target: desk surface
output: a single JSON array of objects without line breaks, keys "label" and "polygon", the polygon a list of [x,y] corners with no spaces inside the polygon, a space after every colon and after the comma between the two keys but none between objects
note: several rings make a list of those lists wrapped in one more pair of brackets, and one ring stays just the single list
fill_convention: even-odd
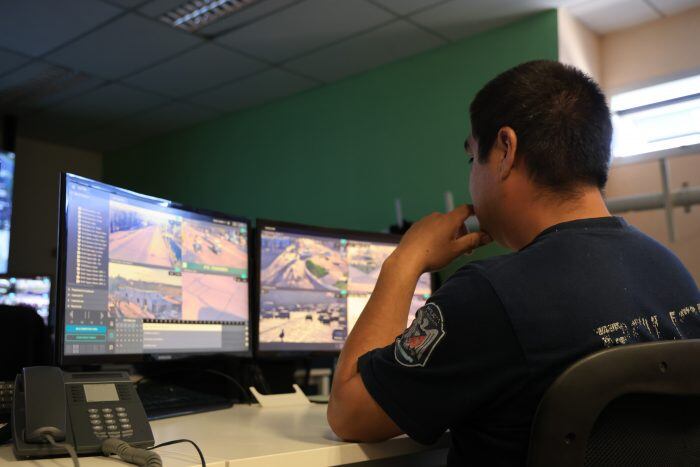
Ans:
[{"label": "desk surface", "polygon": [[[151,422],[156,443],[182,438],[187,438],[197,442],[204,453],[208,466],[217,467],[258,467],[274,465],[295,466],[328,466],[408,455],[430,450],[446,449],[448,443],[446,435],[436,445],[425,447],[404,436],[376,444],[346,443],[339,440],[331,431],[326,420],[326,405],[312,404],[304,407],[263,408],[258,405],[238,405],[228,409],[161,420]],[[197,453],[191,445],[185,443],[157,449],[167,467],[188,467],[199,464]],[[24,461],[15,460],[10,444],[0,447],[0,463],[21,466],[72,466],[70,459],[64,458]],[[128,465],[114,459],[102,457],[81,458],[81,466],[114,467]]]}]

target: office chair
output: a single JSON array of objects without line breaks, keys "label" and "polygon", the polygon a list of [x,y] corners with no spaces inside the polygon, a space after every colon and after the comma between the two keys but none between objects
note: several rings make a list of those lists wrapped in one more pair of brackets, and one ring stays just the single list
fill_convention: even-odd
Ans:
[{"label": "office chair", "polygon": [[561,466],[700,466],[700,339],[692,339],[627,345],[604,350],[585,357],[570,367],[550,386],[540,403],[533,422],[528,455],[528,467]]}]

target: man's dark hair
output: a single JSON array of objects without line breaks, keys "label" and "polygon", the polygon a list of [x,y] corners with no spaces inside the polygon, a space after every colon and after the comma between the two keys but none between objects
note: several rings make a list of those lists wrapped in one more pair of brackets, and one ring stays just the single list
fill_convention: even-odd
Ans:
[{"label": "man's dark hair", "polygon": [[612,129],[609,109],[603,93],[595,81],[576,68],[553,61],[539,60],[524,63],[502,73],[485,85],[477,94],[470,106],[472,134],[479,142],[478,160],[484,163],[501,127],[508,126],[514,130],[518,139],[517,152],[523,156],[528,171],[535,182],[555,192],[565,192],[574,190],[581,185],[595,185],[601,189],[606,185],[609,166]]}]

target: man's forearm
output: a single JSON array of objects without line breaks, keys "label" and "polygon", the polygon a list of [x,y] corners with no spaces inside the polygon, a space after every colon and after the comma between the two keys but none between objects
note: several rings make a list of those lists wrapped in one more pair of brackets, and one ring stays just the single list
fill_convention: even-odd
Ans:
[{"label": "man's forearm", "polygon": [[340,356],[335,374],[334,384],[342,383],[357,374],[357,361],[361,355],[371,350],[391,344],[396,336],[405,330],[411,301],[421,271],[416,267],[396,256],[392,255],[384,263],[374,290],[368,302],[347,339]]}]

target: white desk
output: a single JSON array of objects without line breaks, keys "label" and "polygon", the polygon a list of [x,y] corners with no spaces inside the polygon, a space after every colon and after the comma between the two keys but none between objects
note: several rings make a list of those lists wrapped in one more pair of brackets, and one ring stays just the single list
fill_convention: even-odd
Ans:
[{"label": "white desk", "polygon": [[[448,439],[446,435],[435,445],[428,447],[416,443],[404,436],[381,443],[371,444],[344,443],[333,434],[326,421],[326,405],[313,404],[305,407],[277,408],[262,408],[258,405],[237,405],[230,409],[160,420],[151,423],[157,443],[185,437],[196,442],[204,453],[208,467],[264,467],[280,465],[287,467],[303,466],[307,467],[337,465],[370,461],[367,465],[444,465]],[[187,443],[158,449],[166,467],[188,467],[200,465],[198,455],[192,446]],[[70,459],[64,458],[23,461],[14,460],[11,445],[5,445],[0,448],[0,464],[21,467],[38,466],[57,467],[72,467]],[[129,465],[114,459],[99,457],[81,458],[81,466],[114,467]]]}]

